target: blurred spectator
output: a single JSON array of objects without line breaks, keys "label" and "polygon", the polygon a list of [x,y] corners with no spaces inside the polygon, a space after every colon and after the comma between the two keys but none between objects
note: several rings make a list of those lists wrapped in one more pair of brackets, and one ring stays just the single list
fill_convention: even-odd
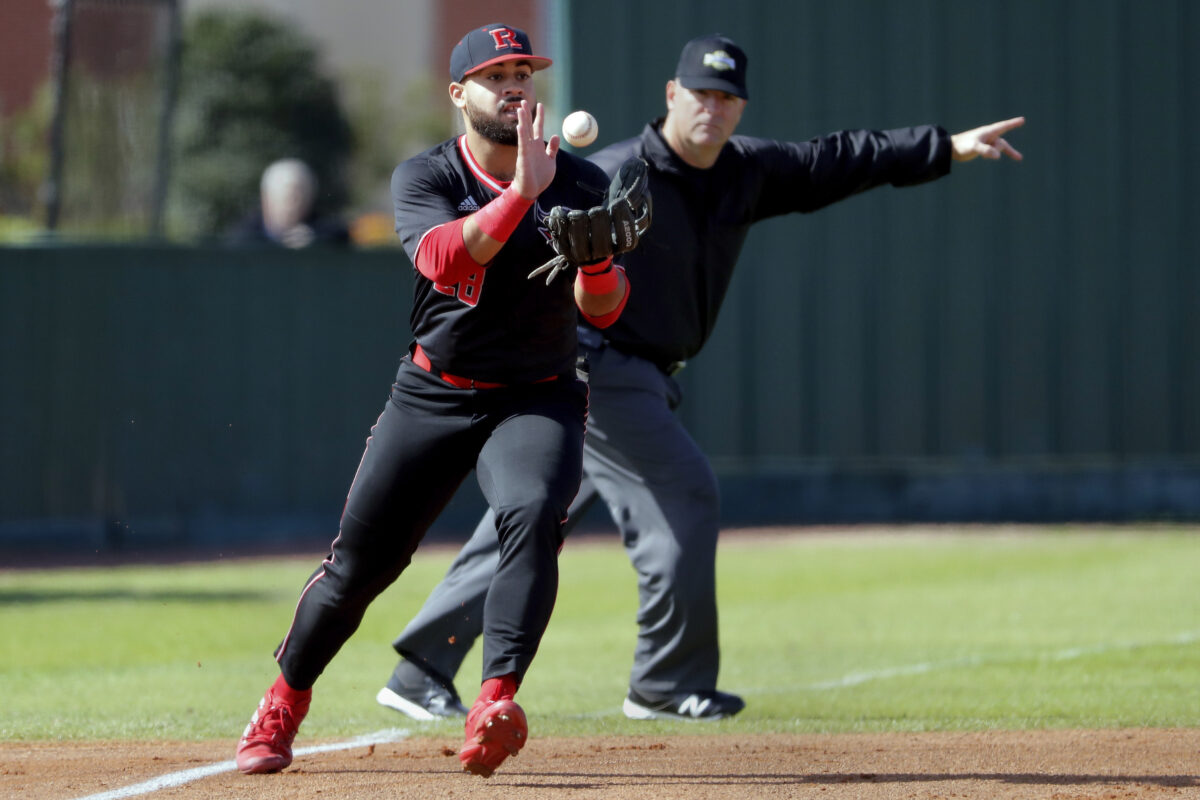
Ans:
[{"label": "blurred spectator", "polygon": [[276,161],[264,170],[260,183],[261,207],[232,229],[227,238],[231,243],[240,245],[271,244],[292,248],[298,248],[319,244],[344,246],[350,244],[349,230],[343,221],[334,217],[318,217],[314,206],[318,188],[315,173],[302,161],[290,158]]}]

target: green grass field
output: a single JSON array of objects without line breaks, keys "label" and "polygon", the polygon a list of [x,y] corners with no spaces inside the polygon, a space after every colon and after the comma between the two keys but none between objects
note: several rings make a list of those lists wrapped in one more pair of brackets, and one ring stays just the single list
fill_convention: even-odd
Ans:
[{"label": "green grass field", "polygon": [[[723,651],[722,688],[744,694],[749,706],[739,717],[716,725],[630,722],[619,714],[635,635],[636,586],[633,572],[616,541],[571,541],[561,557],[560,603],[520,696],[540,736],[676,732],[825,732],[1155,726],[1200,727],[1200,537],[1196,528],[902,529],[893,533],[850,529],[813,535],[723,536],[718,562]],[[270,653],[286,629],[298,593],[321,554],[309,557],[169,566],[0,572],[0,739],[235,739],[276,670]],[[389,643],[447,567],[454,552],[443,548],[421,550],[409,571],[372,606],[362,626],[318,682],[304,734],[309,741],[399,727],[437,735],[458,734],[460,722],[419,725],[376,705],[373,698],[395,663]],[[476,647],[457,684],[468,703],[480,676]]]}]

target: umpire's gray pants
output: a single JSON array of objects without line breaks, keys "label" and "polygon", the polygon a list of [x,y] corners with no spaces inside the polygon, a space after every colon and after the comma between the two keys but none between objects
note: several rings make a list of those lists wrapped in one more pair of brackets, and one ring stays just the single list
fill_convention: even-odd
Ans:
[{"label": "umpire's gray pants", "polygon": [[[629,685],[642,694],[656,695],[716,689],[719,662],[715,569],[719,508],[717,483],[708,461],[673,412],[682,397],[677,383],[648,361],[608,348],[580,347],[590,360],[589,418],[583,460],[585,479],[569,513],[568,529],[599,495],[606,503],[637,574],[639,588],[638,635]],[[404,657],[427,666],[452,680],[481,630],[483,602],[498,561],[498,541],[493,514],[489,511],[416,616],[392,645]]]}]

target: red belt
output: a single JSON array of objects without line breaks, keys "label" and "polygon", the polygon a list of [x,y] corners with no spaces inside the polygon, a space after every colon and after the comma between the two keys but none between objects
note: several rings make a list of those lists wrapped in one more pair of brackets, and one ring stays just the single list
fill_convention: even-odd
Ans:
[{"label": "red belt", "polygon": [[[472,389],[485,389],[504,388],[509,384],[477,380],[434,370],[432,364],[421,346],[417,343],[412,358],[412,362],[422,369],[438,376],[445,382],[457,388]],[[556,380],[557,376],[550,376],[533,382],[540,383]]]}]

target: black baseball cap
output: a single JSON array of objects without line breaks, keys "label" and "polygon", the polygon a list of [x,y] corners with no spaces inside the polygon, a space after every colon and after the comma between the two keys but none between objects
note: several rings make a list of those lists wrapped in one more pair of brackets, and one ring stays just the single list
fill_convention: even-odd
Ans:
[{"label": "black baseball cap", "polygon": [[465,35],[453,48],[450,59],[450,75],[453,82],[460,82],[468,75],[490,65],[505,61],[524,60],[529,62],[534,71],[544,69],[552,64],[551,59],[534,55],[528,35],[523,30],[497,22],[474,29]]},{"label": "black baseball cap", "polygon": [[709,89],[722,91],[748,100],[746,84],[747,57],[744,51],[729,38],[719,34],[714,34],[693,39],[685,44],[676,69],[675,76],[679,84],[688,89]]}]

